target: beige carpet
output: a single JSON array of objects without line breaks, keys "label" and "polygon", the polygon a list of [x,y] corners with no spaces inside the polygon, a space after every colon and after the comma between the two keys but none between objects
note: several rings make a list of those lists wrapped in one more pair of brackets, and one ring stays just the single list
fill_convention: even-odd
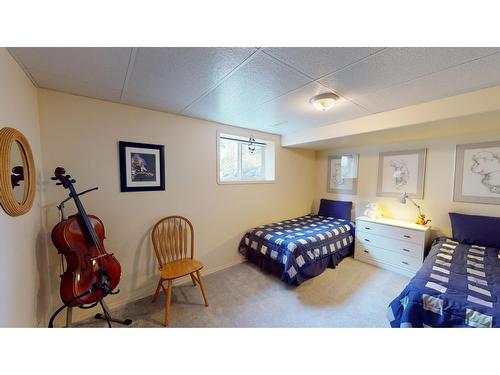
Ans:
[{"label": "beige carpet", "polygon": [[[170,327],[389,327],[385,317],[386,309],[390,301],[400,293],[409,280],[408,278],[355,260],[347,257],[335,270],[327,269],[323,274],[304,283],[298,287],[289,286],[274,276],[266,274],[252,264],[244,263],[207,276],[205,281],[210,307],[204,307],[200,289],[191,285],[175,286],[173,290]],[[114,316],[130,318],[134,321],[131,327],[161,327],[164,317],[164,293],[154,305],[149,297],[129,304],[123,308],[112,312]],[[74,325],[80,327],[105,327],[107,323],[90,319]]]}]

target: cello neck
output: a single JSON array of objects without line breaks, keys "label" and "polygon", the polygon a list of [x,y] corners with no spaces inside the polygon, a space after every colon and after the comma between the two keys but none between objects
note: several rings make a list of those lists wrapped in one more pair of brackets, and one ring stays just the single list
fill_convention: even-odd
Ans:
[{"label": "cello neck", "polygon": [[85,226],[89,239],[95,246],[99,247],[100,242],[96,233],[92,225],[84,207],[72,183],[69,184],[70,195],[73,199],[77,208],[81,218]]}]

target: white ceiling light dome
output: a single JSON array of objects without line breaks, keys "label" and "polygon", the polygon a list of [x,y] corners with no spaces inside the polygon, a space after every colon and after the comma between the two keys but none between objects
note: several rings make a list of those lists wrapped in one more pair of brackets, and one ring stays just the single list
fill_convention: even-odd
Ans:
[{"label": "white ceiling light dome", "polygon": [[331,108],[334,104],[339,98],[337,94],[331,93],[324,93],[315,96],[310,99],[310,102],[317,110],[322,111],[326,111]]}]

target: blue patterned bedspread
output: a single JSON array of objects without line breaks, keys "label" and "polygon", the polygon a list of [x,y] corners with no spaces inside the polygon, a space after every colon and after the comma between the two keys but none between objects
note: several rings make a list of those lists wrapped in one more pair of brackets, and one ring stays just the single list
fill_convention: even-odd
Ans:
[{"label": "blue patterned bedspread", "polygon": [[499,249],[459,243],[447,238],[437,238],[434,243],[431,250],[422,267],[401,294],[388,306],[388,318],[392,327],[500,327],[500,306],[498,302],[500,295],[500,261]]},{"label": "blue patterned bedspread", "polygon": [[355,224],[347,220],[310,214],[305,216],[257,227],[250,230],[245,234],[240,243],[239,249],[245,256],[247,251],[259,252],[265,256],[284,265],[282,279],[288,283],[297,285],[305,280],[322,272],[326,266],[321,269],[316,267],[320,264],[334,266],[338,264],[340,260],[352,253],[352,247]]}]

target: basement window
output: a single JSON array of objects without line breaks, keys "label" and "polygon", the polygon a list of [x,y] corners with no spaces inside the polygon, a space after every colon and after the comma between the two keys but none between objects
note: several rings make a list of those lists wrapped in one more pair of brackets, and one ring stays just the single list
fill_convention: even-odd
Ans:
[{"label": "basement window", "polygon": [[251,136],[245,136],[218,132],[217,143],[217,180],[219,184],[260,183],[273,182],[275,179],[275,149],[274,142],[267,140],[259,139],[255,139]]}]

